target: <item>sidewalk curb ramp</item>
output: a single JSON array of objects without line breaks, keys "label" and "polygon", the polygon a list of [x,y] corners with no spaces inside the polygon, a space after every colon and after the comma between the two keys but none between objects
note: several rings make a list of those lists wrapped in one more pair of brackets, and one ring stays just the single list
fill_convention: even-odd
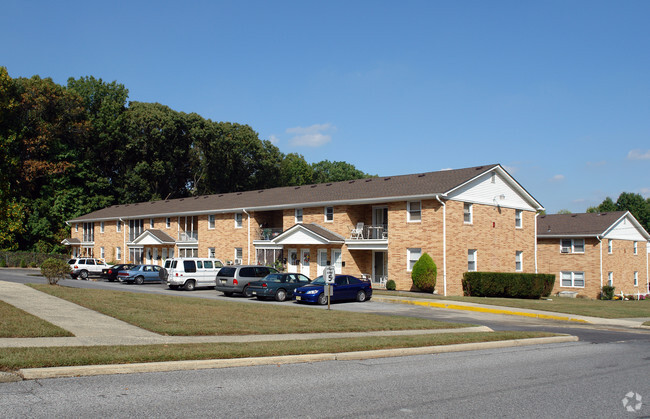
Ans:
[{"label": "sidewalk curb ramp", "polygon": [[16,380],[34,380],[39,379],[137,373],[164,372],[187,370],[212,369],[250,366],[273,365],[319,362],[324,361],[344,361],[431,354],[468,351],[545,344],[573,342],[578,342],[578,337],[569,335],[562,335],[549,337],[486,342],[423,347],[388,349],[368,351],[280,356],[252,358],[180,361],[143,363],[108,365],[39,368],[22,369],[18,371]]}]

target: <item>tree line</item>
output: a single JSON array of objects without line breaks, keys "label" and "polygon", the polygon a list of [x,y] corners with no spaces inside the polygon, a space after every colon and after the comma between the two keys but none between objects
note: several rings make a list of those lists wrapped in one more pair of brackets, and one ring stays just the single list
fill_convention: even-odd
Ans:
[{"label": "tree line", "polygon": [[249,125],[227,122],[214,122],[197,114],[176,111],[162,104],[128,101],[128,89],[115,81],[109,83],[91,76],[68,80],[64,87],[48,77],[11,78],[5,67],[0,67],[0,146],[4,157],[0,161],[0,250],[32,250],[45,253],[65,250],[59,242],[70,235],[66,220],[110,205],[287,186],[365,178],[370,176],[346,162],[323,161],[311,164],[301,155],[293,153],[286,154],[268,140],[262,140]]},{"label": "tree line", "polygon": [[636,218],[646,231],[650,232],[650,198],[645,199],[639,194],[627,192],[622,192],[615,203],[610,197],[606,197],[604,201],[597,206],[588,208],[587,212],[591,213],[620,211],[629,211]]}]

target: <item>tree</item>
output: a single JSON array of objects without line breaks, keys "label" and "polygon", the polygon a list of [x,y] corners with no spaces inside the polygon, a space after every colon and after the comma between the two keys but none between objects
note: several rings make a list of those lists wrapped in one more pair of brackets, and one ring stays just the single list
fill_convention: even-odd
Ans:
[{"label": "tree", "polygon": [[437,278],[437,268],[432,258],[427,253],[423,253],[413,267],[412,276],[413,285],[423,292],[434,292]]},{"label": "tree", "polygon": [[313,183],[313,169],[311,165],[307,163],[302,155],[294,153],[290,153],[285,156],[281,163],[281,172],[282,180],[281,182],[282,186],[299,186]]},{"label": "tree", "polygon": [[561,209],[556,213],[559,214],[571,214],[572,212],[570,210],[566,209]]},{"label": "tree", "polygon": [[612,200],[610,197],[607,197],[601,204],[596,207],[589,207],[587,210],[588,213],[609,212],[616,211],[617,209],[616,205]]},{"label": "tree", "polygon": [[60,279],[67,277],[70,273],[71,270],[69,265],[64,261],[59,259],[53,258],[48,258],[42,263],[41,268],[41,273],[48,281],[49,285],[56,285]]},{"label": "tree", "polygon": [[367,178],[372,176],[365,173],[359,170],[352,164],[340,161],[331,162],[327,159],[317,163],[312,164],[313,172],[313,183],[321,183],[342,181]]},{"label": "tree", "polygon": [[645,229],[646,231],[650,231],[650,199],[645,200],[640,194],[638,194],[623,192],[619,196],[615,204],[609,196],[597,207],[591,207],[587,209],[587,212],[593,213],[600,212],[623,211],[629,211]]}]

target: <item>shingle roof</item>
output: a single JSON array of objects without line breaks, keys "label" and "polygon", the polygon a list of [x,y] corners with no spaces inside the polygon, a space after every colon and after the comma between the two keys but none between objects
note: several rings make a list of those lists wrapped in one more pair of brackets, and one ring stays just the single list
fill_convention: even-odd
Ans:
[{"label": "shingle roof", "polygon": [[617,211],[613,212],[593,213],[563,214],[540,215],[537,220],[537,233],[538,237],[551,236],[577,236],[581,235],[588,236],[594,236],[601,235],[626,213],[625,211]]},{"label": "shingle roof", "polygon": [[283,187],[261,190],[202,196],[131,204],[115,205],[69,220],[73,222],[155,216],[241,210],[243,208],[248,210],[277,208],[322,203],[330,203],[429,195],[443,194],[498,166],[497,164],[483,166],[407,175],[392,176],[291,187]]},{"label": "shingle roof", "polygon": [[149,232],[163,243],[173,243],[175,242],[174,238],[173,238],[163,231],[158,229],[148,229],[150,230],[146,230]]}]

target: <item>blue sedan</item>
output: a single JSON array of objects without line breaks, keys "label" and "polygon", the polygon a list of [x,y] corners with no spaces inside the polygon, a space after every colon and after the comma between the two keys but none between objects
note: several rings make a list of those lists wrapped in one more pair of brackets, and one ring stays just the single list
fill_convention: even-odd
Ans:
[{"label": "blue sedan", "polygon": [[[370,281],[362,280],[353,276],[345,275],[336,275],[331,298],[331,301],[354,300],[361,302],[371,299],[372,294],[372,286]],[[322,305],[327,304],[327,296],[324,292],[325,279],[319,275],[311,284],[298,288],[294,291],[294,295],[297,302],[317,303]]]},{"label": "blue sedan", "polygon": [[162,267],[155,265],[137,265],[126,271],[118,271],[118,277],[119,281],[125,283],[134,283],[140,285],[146,282],[162,282]]}]

